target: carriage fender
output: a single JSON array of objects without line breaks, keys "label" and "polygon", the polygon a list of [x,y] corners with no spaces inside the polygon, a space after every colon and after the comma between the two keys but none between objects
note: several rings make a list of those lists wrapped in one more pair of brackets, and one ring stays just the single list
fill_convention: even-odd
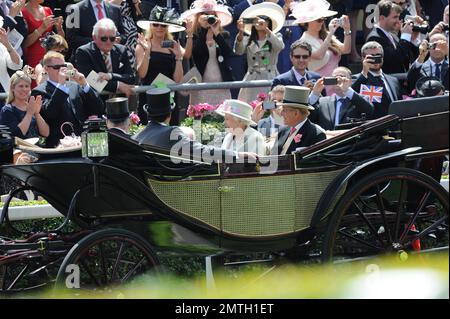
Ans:
[{"label": "carriage fender", "polygon": [[409,154],[419,151],[422,147],[412,147],[406,149],[382,155],[353,165],[348,167],[335,178],[326,189],[320,199],[317,205],[312,218],[310,226],[313,228],[318,225],[321,220],[330,212],[338,202],[336,198],[350,180],[353,177],[362,170],[376,163],[378,163],[388,159],[399,157],[403,157]]}]

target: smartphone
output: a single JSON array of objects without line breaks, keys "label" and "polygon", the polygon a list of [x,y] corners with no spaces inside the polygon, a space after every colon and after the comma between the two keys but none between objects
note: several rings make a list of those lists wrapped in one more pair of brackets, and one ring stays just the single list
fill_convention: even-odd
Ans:
[{"label": "smartphone", "polygon": [[263,108],[264,110],[268,110],[275,109],[276,107],[276,106],[275,102],[271,101],[264,101],[263,104]]},{"label": "smartphone", "polygon": [[53,13],[54,17],[58,17],[63,16],[63,12],[61,8],[54,8]]},{"label": "smartphone", "polygon": [[165,40],[161,42],[161,47],[164,48],[173,48],[174,46],[174,41],[170,40]]},{"label": "smartphone", "polygon": [[252,24],[252,25],[257,23],[257,18],[243,18],[243,23],[246,24]]},{"label": "smartphone", "polygon": [[337,77],[324,77],[324,81],[323,82],[325,86],[333,85],[337,85],[338,84],[338,80]]},{"label": "smartphone", "polygon": [[380,55],[373,55],[372,57],[371,55],[372,62],[373,60],[372,64],[381,64],[383,60],[383,57]]}]

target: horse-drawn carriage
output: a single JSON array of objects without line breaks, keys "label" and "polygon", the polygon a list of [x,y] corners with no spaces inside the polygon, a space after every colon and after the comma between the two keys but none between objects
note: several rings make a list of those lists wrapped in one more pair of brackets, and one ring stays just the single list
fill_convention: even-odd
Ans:
[{"label": "horse-drawn carriage", "polygon": [[[56,282],[64,284],[74,265],[79,271],[81,287],[94,288],[125,282],[147,271],[160,271],[160,255],[220,256],[229,253],[269,252],[274,253],[294,252],[307,243],[315,243],[321,258],[325,261],[366,257],[388,252],[448,249],[448,194],[436,180],[416,169],[419,162],[430,157],[444,156],[448,151],[448,111],[432,115],[432,128],[441,127],[440,136],[428,136],[428,143],[416,144],[412,137],[419,127],[393,114],[354,128],[340,135],[285,156],[263,158],[255,163],[204,163],[193,160],[174,161],[166,151],[139,143],[109,131],[109,155],[100,160],[78,157],[43,159],[31,164],[21,165],[2,164],[1,174],[15,177],[23,183],[10,197],[25,189],[36,191],[65,216],[63,224],[56,229],[31,233],[16,229],[8,217],[8,200],[2,210],[0,222],[12,235],[0,237],[0,292],[23,291]],[[426,130],[421,115],[415,119],[424,135]],[[65,231],[68,221],[77,226],[71,232]]]}]

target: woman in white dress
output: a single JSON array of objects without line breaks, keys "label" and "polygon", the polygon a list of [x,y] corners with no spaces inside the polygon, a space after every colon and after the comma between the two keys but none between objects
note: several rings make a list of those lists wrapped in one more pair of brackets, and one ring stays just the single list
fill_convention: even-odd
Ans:
[{"label": "woman in white dress", "polygon": [[224,117],[225,125],[227,128],[227,133],[222,144],[222,148],[238,152],[250,152],[258,154],[260,156],[266,155],[266,149],[263,135],[249,126],[257,124],[251,120],[252,108],[249,104],[238,100],[226,100],[221,108],[215,111]]}]

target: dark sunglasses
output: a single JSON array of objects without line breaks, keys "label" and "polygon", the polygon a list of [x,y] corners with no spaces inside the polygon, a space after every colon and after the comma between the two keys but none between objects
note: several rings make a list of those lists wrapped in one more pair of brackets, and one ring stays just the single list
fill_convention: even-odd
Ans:
[{"label": "dark sunglasses", "polygon": [[310,58],[310,56],[308,55],[292,55],[293,58],[298,59],[303,58],[301,59],[306,60]]},{"label": "dark sunglasses", "polygon": [[49,65],[47,66],[56,70],[58,70],[63,67],[67,67],[67,64],[62,64],[58,65]]},{"label": "dark sunglasses", "polygon": [[156,28],[159,27],[166,28],[169,26],[167,25],[155,23],[151,24]]},{"label": "dark sunglasses", "polygon": [[103,42],[107,42],[109,40],[110,42],[114,42],[116,41],[116,37],[114,36],[106,37],[108,36],[102,36],[104,37],[100,37],[100,40]]},{"label": "dark sunglasses", "polygon": [[324,18],[320,18],[320,19],[315,20],[316,22],[321,23],[325,21],[325,19]]}]

